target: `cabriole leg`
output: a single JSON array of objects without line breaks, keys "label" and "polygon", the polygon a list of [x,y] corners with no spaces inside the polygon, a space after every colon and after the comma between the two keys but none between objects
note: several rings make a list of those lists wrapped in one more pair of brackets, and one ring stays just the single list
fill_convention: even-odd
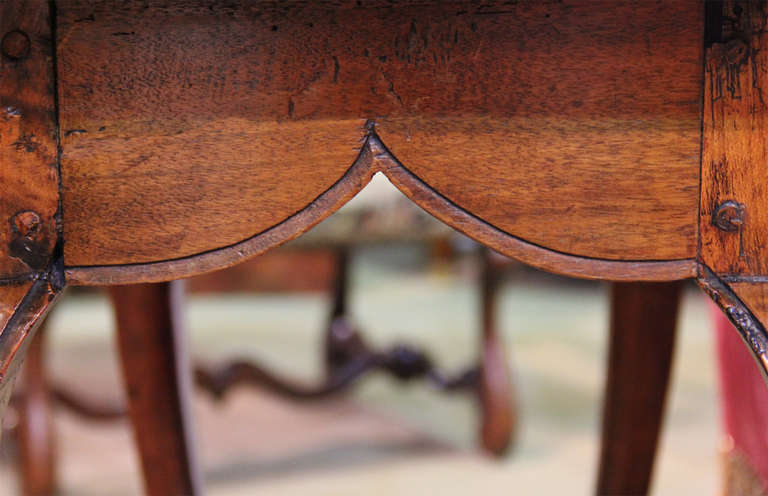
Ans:
[{"label": "cabriole leg", "polygon": [[188,407],[191,389],[190,369],[184,343],[184,331],[181,327],[179,313],[183,295],[180,282],[111,287],[110,291],[116,316],[118,341],[124,382],[127,390],[128,410],[141,460],[146,492],[149,496],[190,495],[201,493],[191,433],[192,424]]},{"label": "cabriole leg", "polygon": [[597,495],[644,495],[648,493],[664,407],[674,346],[681,282],[666,283],[614,283],[612,287],[610,342],[602,428],[600,464],[597,488]]}]

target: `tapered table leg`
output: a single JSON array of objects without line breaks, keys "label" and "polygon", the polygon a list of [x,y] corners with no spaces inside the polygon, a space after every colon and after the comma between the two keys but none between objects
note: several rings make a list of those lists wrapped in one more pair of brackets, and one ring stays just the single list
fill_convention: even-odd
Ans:
[{"label": "tapered table leg", "polygon": [[607,379],[604,403],[600,465],[597,487],[597,495],[643,495],[648,493],[662,418],[671,365],[680,295],[681,282],[666,283],[613,283],[611,299],[611,324]]},{"label": "tapered table leg", "polygon": [[331,377],[335,372],[366,352],[366,347],[357,331],[353,328],[348,315],[349,279],[350,251],[348,246],[341,246],[335,250],[335,258],[334,279],[332,283],[332,298],[328,324],[325,331],[324,348],[324,357],[326,376]]},{"label": "tapered table leg", "polygon": [[188,406],[191,391],[190,374],[179,315],[182,293],[180,282],[111,287],[110,291],[117,319],[118,339],[124,381],[126,386],[129,412],[141,460],[146,493],[153,496],[188,495],[201,493],[191,436],[191,423]]},{"label": "tapered table leg", "polygon": [[45,369],[45,355],[46,327],[44,323],[30,345],[21,375],[22,393],[18,396],[19,400],[15,405],[19,418],[17,430],[18,460],[22,492],[26,496],[45,496],[56,493],[55,440],[53,424],[51,397]]},{"label": "tapered table leg", "polygon": [[515,399],[504,345],[497,331],[496,316],[496,304],[498,296],[499,276],[499,267],[495,267],[492,259],[493,255],[488,249],[482,249],[481,294],[481,314],[482,324],[480,370],[478,389],[481,411],[480,439],[483,449],[492,455],[499,456],[506,452],[512,442],[516,427],[516,416]]}]

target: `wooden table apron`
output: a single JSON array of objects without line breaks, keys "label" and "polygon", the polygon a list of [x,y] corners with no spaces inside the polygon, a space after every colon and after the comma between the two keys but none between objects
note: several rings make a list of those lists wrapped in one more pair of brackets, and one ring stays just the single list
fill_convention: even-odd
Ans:
[{"label": "wooden table apron", "polygon": [[695,278],[732,320],[763,367],[767,367],[765,322],[768,317],[768,191],[766,100],[761,83],[768,82],[767,9],[766,2],[624,1],[417,2],[413,1],[256,2],[170,1],[6,0],[0,4],[0,340],[0,398],[4,398],[34,326],[65,285],[109,285],[171,280],[230,266],[298,236],[342,206],[381,172],[409,199],[442,221],[498,251],[542,269],[578,277],[630,281],[660,281]]}]

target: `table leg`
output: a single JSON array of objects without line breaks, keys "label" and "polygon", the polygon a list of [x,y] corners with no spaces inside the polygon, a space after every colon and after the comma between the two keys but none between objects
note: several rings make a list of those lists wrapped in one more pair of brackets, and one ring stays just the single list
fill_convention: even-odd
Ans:
[{"label": "table leg", "polygon": [[331,308],[324,338],[324,360],[327,379],[332,377],[351,362],[367,355],[369,352],[359,333],[350,320],[348,314],[349,284],[349,268],[351,259],[348,246],[341,246],[335,250],[335,259],[334,279],[332,283],[332,289]]},{"label": "table leg", "polygon": [[611,329],[606,390],[605,391],[600,462],[597,490],[597,495],[644,495],[648,493],[664,407],[674,346],[681,282],[666,283],[613,283],[611,299]]},{"label": "table leg", "polygon": [[499,456],[505,453],[512,442],[516,428],[516,410],[513,389],[503,341],[497,331],[496,316],[499,281],[499,268],[493,263],[491,251],[483,248],[481,256],[482,260],[481,285],[481,314],[482,324],[480,370],[478,389],[481,412],[480,438],[483,448],[492,455]]},{"label": "table leg", "polygon": [[21,378],[23,389],[18,397],[14,395],[14,405],[18,413],[19,418],[16,434],[18,449],[18,464],[22,490],[22,494],[29,496],[53,495],[56,491],[55,442],[52,409],[52,401],[45,369],[45,349],[46,327],[44,323],[30,345]]},{"label": "table leg", "polygon": [[152,496],[187,495],[201,493],[191,434],[191,420],[188,406],[191,388],[190,374],[179,315],[182,296],[181,282],[110,287],[110,291],[117,319],[117,333],[124,380],[127,392],[128,409],[141,460],[146,492]]}]

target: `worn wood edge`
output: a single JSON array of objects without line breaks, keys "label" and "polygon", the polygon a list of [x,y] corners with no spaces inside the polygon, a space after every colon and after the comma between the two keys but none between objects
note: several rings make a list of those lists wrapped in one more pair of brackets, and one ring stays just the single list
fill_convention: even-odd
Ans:
[{"label": "worn wood edge", "polygon": [[[20,343],[30,330],[30,325],[43,317],[50,307],[53,301],[65,288],[62,265],[58,262],[51,265],[47,271],[38,273],[27,282],[31,282],[30,288],[22,299],[14,313],[0,330],[0,383],[6,377],[8,370],[8,365],[18,351],[18,345],[7,346],[11,343]],[[13,284],[25,284],[21,282]]]},{"label": "worn wood edge", "polygon": [[499,253],[545,271],[578,278],[623,281],[668,281],[692,278],[696,276],[696,263],[694,259],[653,261],[611,260],[586,257],[564,253],[540,246],[501,230],[458,206],[436,191],[401,164],[374,134],[368,142],[373,151],[373,155],[381,170],[393,184],[414,203],[444,223]]},{"label": "worn wood edge", "polygon": [[545,271],[578,278],[623,281],[670,281],[696,277],[696,259],[651,261],[611,260],[591,258],[563,253],[539,246],[500,230],[451,202],[399,163],[380,140],[369,122],[370,133],[357,159],[341,178],[306,207],[277,225],[238,243],[199,254],[177,259],[139,264],[92,266],[71,266],[65,268],[66,283],[74,285],[106,285],[157,282],[193,276],[232,266],[296,238],[338,210],[364,188],[377,172],[381,172],[405,195],[415,204],[442,222],[500,253]]},{"label": "worn wood edge", "polygon": [[5,324],[0,330],[0,418],[9,400],[13,385],[28,347],[37,329],[54,302],[64,289],[60,266],[54,265],[49,272],[38,274],[32,281],[29,289]]},{"label": "worn wood edge", "polygon": [[764,378],[768,384],[768,334],[762,323],[751,311],[738,295],[705,264],[699,263],[698,268],[697,282],[704,291],[718,306],[724,313],[735,327],[742,339],[748,347],[759,366]]},{"label": "worn wood edge", "polygon": [[296,238],[338,210],[367,185],[377,170],[371,159],[369,148],[364,145],[358,158],[341,178],[306,207],[277,225],[236,244],[195,255],[172,260],[139,264],[131,264],[111,266],[74,266],[65,268],[65,276],[68,284],[79,285],[108,285],[134,283],[159,282],[197,275],[232,266]]}]

